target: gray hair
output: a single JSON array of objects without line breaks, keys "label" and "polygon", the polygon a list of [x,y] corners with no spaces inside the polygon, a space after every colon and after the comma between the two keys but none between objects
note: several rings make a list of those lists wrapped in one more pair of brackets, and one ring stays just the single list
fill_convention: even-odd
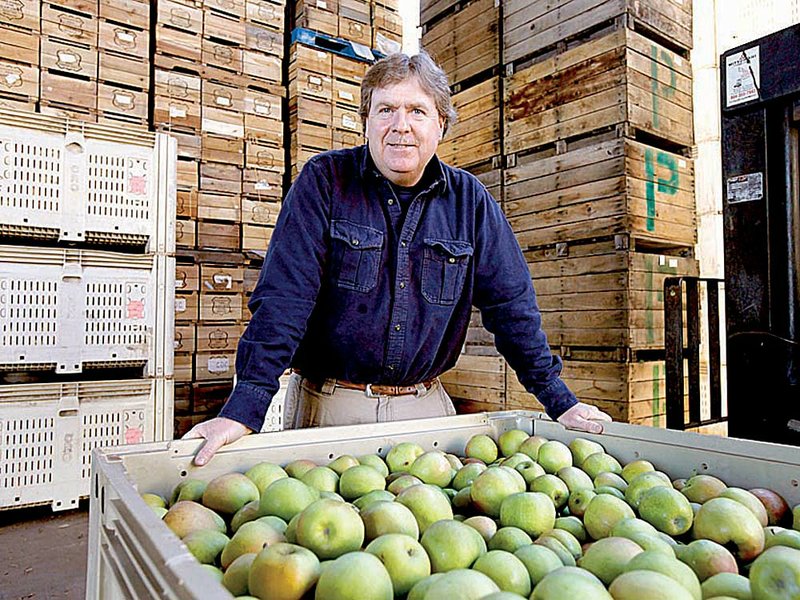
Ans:
[{"label": "gray hair", "polygon": [[456,122],[456,112],[452,104],[450,90],[446,74],[424,50],[416,55],[411,57],[402,53],[392,54],[376,62],[367,72],[361,84],[361,99],[359,111],[359,115],[365,125],[370,110],[372,97],[374,90],[403,82],[415,76],[423,90],[433,98],[439,115],[444,121],[443,130],[445,134],[449,127]]}]

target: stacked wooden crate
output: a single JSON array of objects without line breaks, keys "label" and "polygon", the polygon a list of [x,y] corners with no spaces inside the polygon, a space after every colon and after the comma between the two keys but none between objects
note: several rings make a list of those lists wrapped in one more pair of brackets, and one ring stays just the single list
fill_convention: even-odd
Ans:
[{"label": "stacked wooden crate", "polygon": [[109,0],[58,0],[53,2],[41,2],[40,77],[40,110],[44,113],[93,122],[123,122],[146,126],[148,121],[148,95],[150,86],[149,3],[132,2],[123,4]]},{"label": "stacked wooden crate", "polygon": [[180,144],[177,241],[178,249],[175,346],[179,385],[176,392],[176,428],[179,433],[216,413],[232,388],[236,347],[248,317],[243,286],[244,267],[250,260],[263,258],[280,206],[285,166],[283,108],[285,93],[283,78],[285,7],[283,0],[215,0],[197,4],[180,0],[160,0],[155,28],[155,72],[153,126],[174,135]]},{"label": "stacked wooden crate", "polygon": [[[564,378],[580,399],[597,405],[619,420],[664,427],[663,322],[663,279],[669,275],[698,275],[698,266],[692,255],[696,237],[693,164],[692,75],[687,57],[691,46],[691,3],[680,0],[607,2],[508,2],[504,8],[505,115],[504,120],[504,208],[526,254],[542,312],[543,325],[553,349],[564,357]],[[533,400],[509,374],[507,407],[530,406]]]},{"label": "stacked wooden crate", "polygon": [[39,69],[40,57],[39,44],[41,28],[40,12],[41,8],[40,0],[21,0],[18,2],[10,3],[0,11],[0,36],[4,40],[0,47],[0,106],[20,110],[34,110],[39,97]]},{"label": "stacked wooden crate", "polygon": [[[472,0],[465,2],[421,2],[422,46],[447,73],[451,84],[452,100],[459,119],[448,131],[439,145],[438,156],[448,164],[466,169],[476,175],[500,203],[502,199],[502,135],[501,40],[499,34],[501,15],[499,3],[494,0]],[[441,378],[459,410],[475,410],[496,409],[505,407],[506,365],[494,347],[493,336],[482,327],[479,313],[474,311],[463,351],[458,364]]]},{"label": "stacked wooden crate", "polygon": [[309,158],[322,151],[356,146],[364,142],[362,123],[358,111],[360,100],[360,85],[374,55],[368,48],[355,48],[351,42],[304,29],[296,29],[293,33],[289,56],[289,104],[291,177],[295,178]]}]

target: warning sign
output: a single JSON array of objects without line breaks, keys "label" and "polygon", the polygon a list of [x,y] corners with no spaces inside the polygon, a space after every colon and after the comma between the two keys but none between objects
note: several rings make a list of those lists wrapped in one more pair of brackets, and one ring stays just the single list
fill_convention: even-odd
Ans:
[{"label": "warning sign", "polygon": [[727,178],[727,185],[726,195],[728,203],[732,203],[759,200],[763,197],[763,174],[760,172]]},{"label": "warning sign", "polygon": [[726,87],[727,108],[746,102],[760,98],[760,76],[759,45],[726,57]]}]

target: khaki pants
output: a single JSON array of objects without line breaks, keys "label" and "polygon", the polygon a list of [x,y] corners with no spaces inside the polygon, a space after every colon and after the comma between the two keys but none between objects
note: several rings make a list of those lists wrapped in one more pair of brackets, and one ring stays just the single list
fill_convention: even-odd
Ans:
[{"label": "khaki pants", "polygon": [[298,428],[385,422],[390,421],[447,416],[456,414],[453,404],[445,389],[438,380],[427,390],[420,394],[369,397],[364,391],[343,388],[335,385],[335,380],[326,380],[319,390],[312,389],[300,375],[292,374],[286,392],[284,412],[284,428]]}]

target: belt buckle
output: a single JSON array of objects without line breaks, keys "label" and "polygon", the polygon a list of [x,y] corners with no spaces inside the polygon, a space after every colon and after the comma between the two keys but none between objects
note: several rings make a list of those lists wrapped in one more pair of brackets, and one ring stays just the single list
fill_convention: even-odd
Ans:
[{"label": "belt buckle", "polygon": [[365,395],[369,398],[380,398],[380,395],[376,394],[372,391],[372,384],[366,384],[365,389]]}]

